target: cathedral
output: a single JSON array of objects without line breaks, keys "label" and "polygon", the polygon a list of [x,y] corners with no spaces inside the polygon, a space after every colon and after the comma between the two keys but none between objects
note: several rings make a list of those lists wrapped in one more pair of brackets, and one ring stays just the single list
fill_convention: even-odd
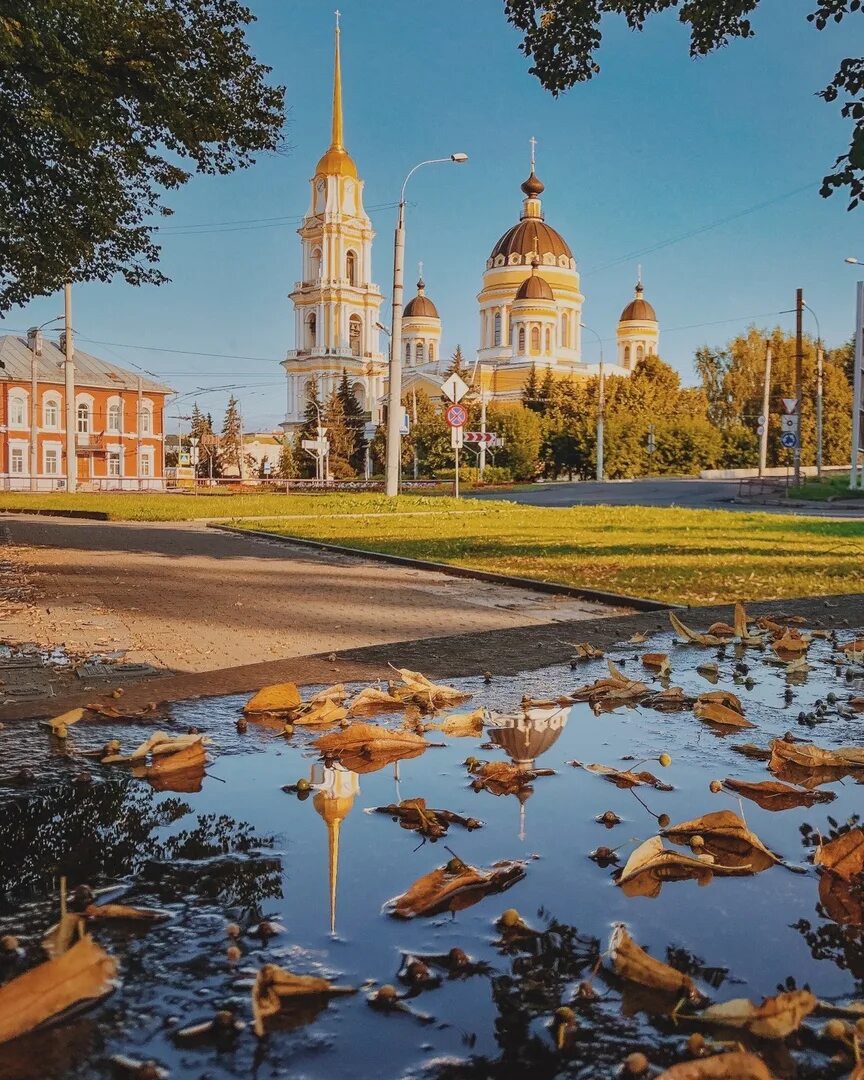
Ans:
[{"label": "cathedral", "polygon": [[[287,378],[286,430],[302,424],[313,386],[323,402],[346,373],[354,395],[372,422],[379,422],[387,390],[387,353],[382,351],[380,311],[384,296],[372,279],[373,228],[363,206],[363,182],[344,144],[340,35],[338,24],[335,39],[331,139],[312,176],[310,205],[299,231],[302,248],[302,276],[290,294],[295,316],[295,346],[282,362]],[[577,263],[565,238],[545,220],[541,197],[546,189],[536,173],[533,138],[529,176],[523,183],[520,219],[497,240],[486,261],[478,301],[479,343],[475,359],[466,357],[469,370],[489,400],[517,401],[533,368],[542,377],[548,368],[556,378],[586,378],[598,374],[598,364],[582,361],[582,310],[584,299]],[[421,269],[416,295],[405,305],[403,319],[403,385],[405,392],[420,388],[437,395],[450,355],[442,355],[442,321],[434,301],[427,295]],[[615,356],[606,358],[605,374],[628,375],[643,356],[657,354],[659,327],[654,307],[644,298],[640,272],[633,299],[623,309],[617,328]]]}]

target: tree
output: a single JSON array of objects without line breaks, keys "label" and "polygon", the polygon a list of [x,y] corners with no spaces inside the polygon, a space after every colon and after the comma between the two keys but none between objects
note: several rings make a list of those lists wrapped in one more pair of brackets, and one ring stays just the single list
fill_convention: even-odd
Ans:
[{"label": "tree", "polygon": [[496,456],[496,464],[510,468],[515,480],[533,480],[538,473],[542,434],[541,418],[533,411],[516,404],[492,404],[487,411],[487,429],[504,437],[504,446]]},{"label": "tree", "polygon": [[295,478],[298,474],[298,468],[294,440],[291,435],[286,433],[282,439],[279,457],[276,472],[279,478],[286,479],[290,479]]},{"label": "tree", "polygon": [[[595,55],[601,45],[601,22],[606,15],[622,15],[632,30],[642,30],[647,17],[677,8],[679,21],[689,27],[691,57],[708,55],[735,38],[749,38],[755,35],[749,16],[757,9],[761,0],[689,0],[679,5],[679,0],[505,0],[505,16],[523,35],[520,48],[533,62],[530,71],[553,96],[593,77],[601,71]],[[831,83],[819,93],[826,102],[833,103],[845,96],[840,115],[853,121],[850,149],[835,160],[836,173],[825,175],[820,193],[826,198],[837,188],[849,188],[849,210],[853,209],[864,196],[864,58],[843,59]],[[813,0],[816,10],[806,16],[819,31],[851,14],[854,19],[861,9],[860,0]]]},{"label": "tree", "polygon": [[346,425],[351,437],[350,451],[347,460],[355,473],[361,471],[364,467],[365,461],[366,441],[364,435],[364,430],[365,415],[364,410],[352,391],[349,382],[347,373],[344,369],[339,385],[338,392]]},{"label": "tree", "polygon": [[456,349],[451,358],[450,363],[445,372],[445,378],[452,374],[456,374],[463,378],[465,374],[467,366],[461,349],[461,345],[457,345]]},{"label": "tree", "polygon": [[221,477],[221,469],[218,448],[218,439],[213,431],[211,414],[203,414],[196,402],[192,408],[190,437],[197,438],[198,462],[195,473],[199,477]]},{"label": "tree", "polygon": [[6,0],[0,22],[0,304],[0,312],[60,289],[68,281],[109,280],[119,273],[130,285],[160,284],[169,279],[155,267],[160,255],[150,218],[172,213],[162,200],[165,192],[179,189],[194,173],[225,174],[252,164],[256,154],[278,148],[283,124],[284,88],[266,83],[270,69],[254,60],[244,32],[255,16],[238,0]]},{"label": "tree", "polygon": [[241,443],[242,431],[242,424],[238,401],[233,394],[229,398],[223,423],[221,438],[221,455],[224,468],[235,468],[238,476],[242,477],[241,457],[242,451]]},{"label": "tree", "polygon": [[354,433],[348,423],[342,398],[338,386],[331,391],[326,401],[323,412],[323,425],[327,430],[327,438],[329,442],[329,466],[331,474],[339,480],[354,475],[350,460],[354,447]]},{"label": "tree", "polygon": [[[422,389],[416,389],[416,419],[412,419],[410,434],[403,441],[403,464],[412,463],[415,451],[421,475],[427,477],[433,476],[436,471],[454,468],[454,454],[451,445],[450,429],[444,417],[444,410],[440,401],[435,401]],[[412,414],[414,414],[414,402],[412,398]]]},{"label": "tree", "polygon": [[541,397],[540,386],[540,382],[538,378],[535,364],[532,364],[530,372],[522,387],[521,395],[522,403],[529,409],[538,413],[543,411]]}]

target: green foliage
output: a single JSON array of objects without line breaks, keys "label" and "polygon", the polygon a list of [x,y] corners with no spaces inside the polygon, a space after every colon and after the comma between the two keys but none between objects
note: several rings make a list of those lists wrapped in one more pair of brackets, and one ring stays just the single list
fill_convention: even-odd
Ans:
[{"label": "green foliage", "polygon": [[355,430],[349,425],[343,398],[337,386],[328,397],[323,410],[323,425],[326,429],[330,447],[329,456],[329,469],[334,478],[344,479],[354,475],[350,460],[355,448]]},{"label": "green foliage", "polygon": [[[601,71],[596,56],[601,44],[601,22],[607,15],[622,15],[631,29],[641,31],[648,16],[676,9],[679,21],[689,28],[691,57],[704,56],[727,44],[731,39],[755,36],[749,16],[758,6],[761,0],[689,0],[679,5],[679,0],[505,0],[505,16],[523,35],[520,49],[533,61],[530,71],[553,96],[593,77]],[[820,94],[829,104],[842,99],[841,116],[853,121],[849,151],[836,159],[837,172],[824,177],[821,194],[827,198],[836,188],[849,188],[851,210],[864,196],[864,105],[861,98],[864,87],[864,58],[843,59],[831,83]],[[813,0],[816,9],[806,17],[819,31],[849,15],[858,18],[860,0]]]},{"label": "green foliage", "polygon": [[294,439],[287,433],[282,440],[276,472],[277,476],[282,479],[292,479],[298,476],[299,472],[298,461],[298,456],[296,452]]},{"label": "green foliage", "polygon": [[517,404],[496,403],[487,408],[487,429],[504,437],[504,446],[496,455],[496,464],[508,468],[516,480],[533,480],[541,467],[539,462],[542,436],[541,419],[536,413]]},{"label": "green foliage", "polygon": [[195,475],[202,478],[207,477],[219,478],[222,474],[221,463],[219,452],[218,439],[213,430],[212,417],[208,414],[203,414],[196,402],[192,409],[190,436],[198,438],[198,462]]},{"label": "green foliage", "polygon": [[456,349],[445,372],[445,378],[454,373],[464,378],[467,373],[467,367],[464,356],[461,349],[461,345],[457,345]]},{"label": "green foliage", "polygon": [[236,469],[237,475],[242,476],[241,461],[241,440],[242,426],[240,414],[239,403],[233,393],[229,398],[223,423],[220,442],[222,466],[226,469]]},{"label": "green foliage", "polygon": [[540,383],[538,378],[535,364],[532,364],[530,372],[522,387],[521,395],[521,399],[526,408],[539,413],[543,411],[540,396]]},{"label": "green foliage", "polygon": [[[440,401],[434,400],[421,389],[416,390],[416,420],[415,415],[415,398],[412,392],[409,407],[412,417],[411,431],[409,436],[403,440],[403,464],[412,463],[416,452],[421,478],[435,476],[438,470],[454,467],[454,452],[451,445],[451,430],[444,417],[444,406]],[[469,414],[469,427],[476,412],[476,406],[467,403]]]},{"label": "green foliage", "polygon": [[362,472],[365,464],[366,441],[363,432],[365,420],[365,412],[352,391],[347,373],[344,369],[338,388],[338,394],[342,407],[342,411],[350,436],[350,446],[347,460],[354,473]]},{"label": "green foliage", "polygon": [[194,173],[225,174],[252,164],[257,154],[278,148],[283,122],[284,88],[266,84],[270,69],[254,61],[244,32],[255,16],[238,0],[11,0],[3,5],[0,33],[0,312],[60,289],[66,281],[108,280],[118,273],[131,285],[160,284],[168,279],[155,267],[160,253],[150,219],[170,213],[162,194],[183,186]]}]

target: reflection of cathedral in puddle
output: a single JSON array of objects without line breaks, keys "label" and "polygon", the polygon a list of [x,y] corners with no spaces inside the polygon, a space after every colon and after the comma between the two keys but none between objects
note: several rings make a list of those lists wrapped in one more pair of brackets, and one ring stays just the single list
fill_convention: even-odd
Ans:
[{"label": "reflection of cathedral in puddle", "polygon": [[355,798],[359,793],[359,775],[336,764],[332,768],[317,764],[312,767],[311,782],[317,790],[312,803],[327,827],[328,841],[330,933],[335,935],[336,925],[336,901],[338,874],[339,846],[341,824],[351,811]]},{"label": "reflection of cathedral in puddle", "polygon": [[[489,724],[489,740],[501,747],[515,765],[528,769],[533,768],[537,759],[554,745],[567,723],[569,707],[552,706],[547,708],[530,708],[518,715],[492,714]],[[533,792],[528,788],[517,795],[520,805],[520,824],[519,839],[525,841],[525,804]]]}]

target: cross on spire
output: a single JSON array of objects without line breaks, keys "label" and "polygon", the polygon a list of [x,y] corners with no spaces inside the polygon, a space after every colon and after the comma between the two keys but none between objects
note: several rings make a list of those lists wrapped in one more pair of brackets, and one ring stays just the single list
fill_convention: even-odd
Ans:
[{"label": "cross on spire", "polygon": [[340,28],[340,19],[341,13],[337,8],[335,11],[336,22],[336,26],[337,32]]},{"label": "cross on spire", "polygon": [[531,168],[532,174],[535,170],[535,162],[536,148],[537,142],[536,138],[532,136],[529,141],[531,148]]}]

